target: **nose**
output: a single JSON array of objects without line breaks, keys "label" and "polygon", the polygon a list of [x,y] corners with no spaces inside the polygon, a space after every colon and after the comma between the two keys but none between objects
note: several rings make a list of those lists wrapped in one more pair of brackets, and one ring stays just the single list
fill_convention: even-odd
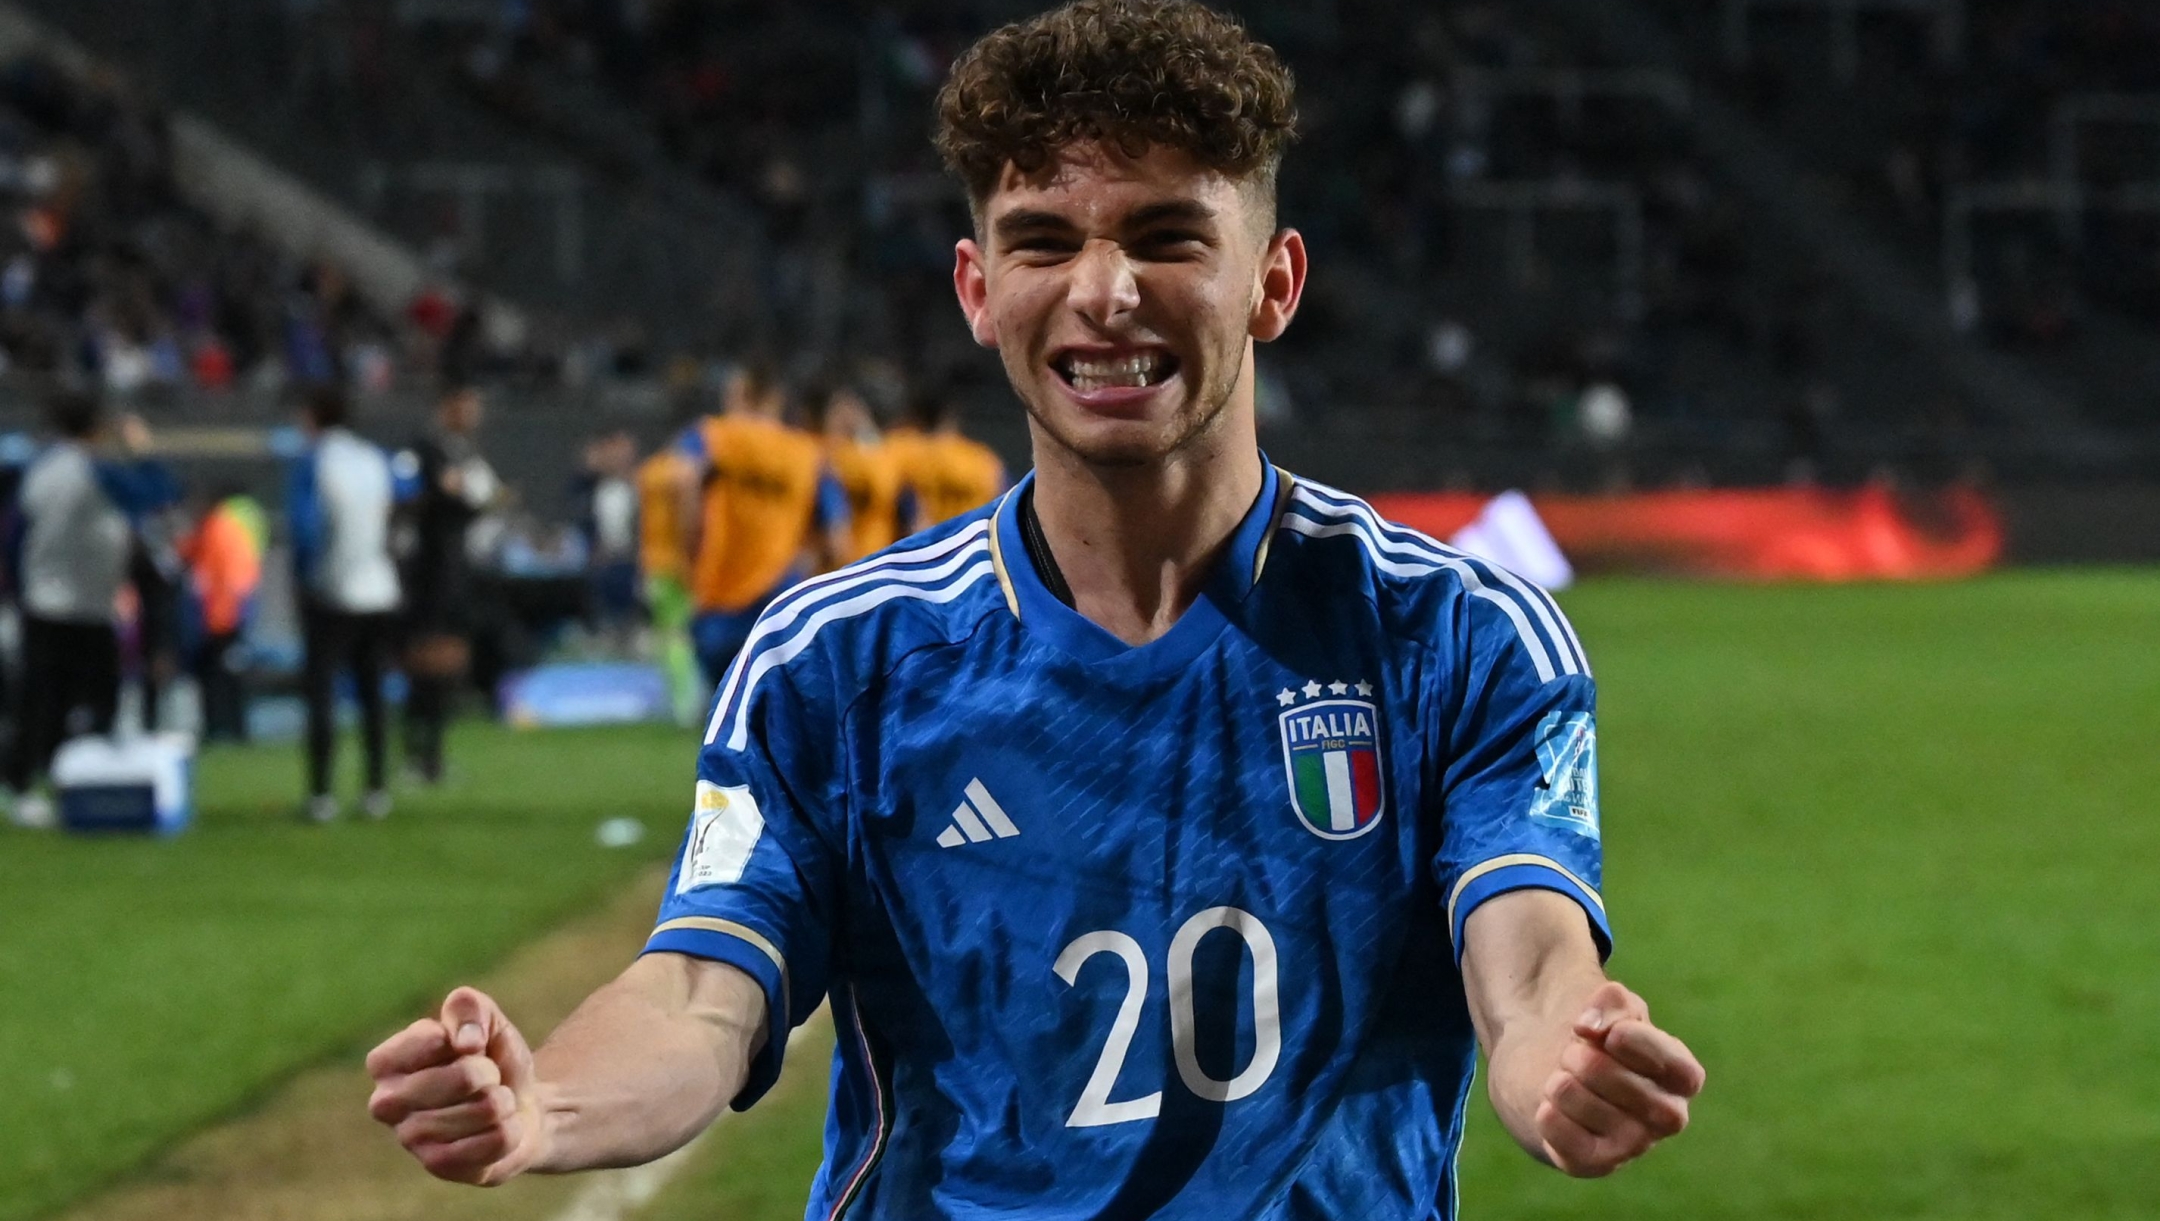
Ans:
[{"label": "nose", "polygon": [[1068,305],[1090,323],[1108,327],[1139,306],[1139,293],[1132,261],[1118,243],[1104,240],[1086,242],[1073,264],[1068,289]]}]

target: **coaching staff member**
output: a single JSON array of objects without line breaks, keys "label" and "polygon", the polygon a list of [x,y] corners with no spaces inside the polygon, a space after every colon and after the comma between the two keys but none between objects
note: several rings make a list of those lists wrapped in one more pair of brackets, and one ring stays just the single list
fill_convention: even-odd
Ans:
[{"label": "coaching staff member", "polygon": [[302,425],[310,443],[295,466],[287,500],[304,638],[303,688],[306,707],[307,817],[316,822],[334,821],[341,809],[331,787],[336,734],[336,679],[341,670],[350,671],[361,716],[365,761],[365,787],[361,808],[369,818],[386,818],[392,806],[385,782],[385,718],[383,680],[401,590],[390,548],[390,520],[395,498],[389,457],[379,448],[350,431],[348,402],[342,392],[326,387],[311,389],[302,408]]},{"label": "coaching staff member", "polygon": [[458,686],[469,671],[471,655],[472,600],[476,594],[467,551],[467,535],[473,523],[498,497],[499,481],[478,448],[478,434],[484,420],[485,402],[479,386],[455,381],[442,390],[433,427],[394,459],[398,475],[411,481],[415,493],[403,507],[411,526],[411,552],[404,566],[404,667],[411,686],[402,719],[405,764],[431,785],[444,777],[444,738]]},{"label": "coaching staff member", "polygon": [[51,804],[33,788],[43,777],[78,712],[87,714],[79,729],[101,734],[113,730],[121,681],[116,630],[117,596],[125,581],[142,518],[178,501],[178,486],[168,470],[144,456],[152,438],[139,417],[124,416],[110,429],[100,402],[87,394],[62,390],[48,401],[47,412],[56,440],[28,466],[19,490],[9,545],[22,617],[21,703],[7,781],[15,799],[12,814],[24,826],[44,826],[54,821]]}]

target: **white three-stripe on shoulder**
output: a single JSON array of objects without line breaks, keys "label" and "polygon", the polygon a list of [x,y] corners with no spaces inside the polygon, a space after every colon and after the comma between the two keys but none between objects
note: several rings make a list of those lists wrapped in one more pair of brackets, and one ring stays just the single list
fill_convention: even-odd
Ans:
[{"label": "white three-stripe on shoulder", "polygon": [[[787,629],[813,604],[864,585],[887,580],[937,581],[950,574],[967,561],[971,551],[984,547],[990,523],[985,519],[939,542],[857,563],[803,583],[782,594],[760,616],[726,675],[704,739],[709,745],[725,713],[738,694],[747,660],[770,640]],[[904,569],[900,565],[925,563],[949,556],[945,563],[928,568]]]},{"label": "white three-stripe on shoulder", "polygon": [[[1380,526],[1388,537],[1415,545],[1422,545],[1442,554],[1472,561],[1482,566],[1501,582],[1527,600],[1553,641],[1556,651],[1572,656],[1576,666],[1583,675],[1590,675],[1588,659],[1569,621],[1548,592],[1533,582],[1523,579],[1505,567],[1450,546],[1416,530],[1383,521]],[[1369,516],[1374,512],[1366,505],[1365,511]]]},{"label": "white three-stripe on shoulder", "polygon": [[1500,565],[1452,547],[1421,532],[1382,520],[1370,505],[1349,494],[1321,485],[1301,483],[1301,488],[1318,494],[1311,503],[1350,513],[1370,525],[1384,542],[1392,542],[1400,548],[1397,554],[1420,555],[1436,560],[1450,558],[1468,561],[1517,594],[1536,615],[1560,656],[1566,673],[1590,674],[1587,658],[1571,625],[1547,592]]},{"label": "white three-stripe on shoulder", "polygon": [[1515,575],[1505,567],[1455,548],[1417,530],[1381,519],[1370,505],[1344,491],[1301,480],[1301,487],[1317,493],[1321,503],[1350,511],[1376,529],[1382,538],[1435,557],[1449,557],[1473,562],[1523,598],[1535,612],[1560,653],[1571,656],[1581,673],[1590,674],[1587,657],[1567,618],[1544,589]]},{"label": "white three-stripe on shoulder", "polygon": [[[962,596],[974,583],[993,572],[986,542],[958,553],[954,560],[974,559],[949,585],[925,585],[897,575],[891,581],[846,599],[826,604],[806,620],[799,632],[782,642],[759,653],[753,660],[746,654],[736,663],[744,672],[741,694],[735,703],[726,748],[738,752],[746,747],[748,735],[748,714],[755,688],[764,675],[800,654],[826,624],[852,617],[889,602],[903,598],[942,604]],[[717,736],[725,706],[716,706],[713,722],[709,726],[705,741],[709,746]]]},{"label": "white three-stripe on shoulder", "polygon": [[1456,573],[1467,593],[1495,604],[1510,618],[1528,651],[1541,683],[1551,681],[1557,676],[1551,657],[1521,608],[1513,599],[1488,588],[1468,565],[1460,561],[1446,560],[1406,563],[1391,559],[1362,523],[1350,519],[1323,523],[1292,512],[1283,519],[1283,527],[1307,537],[1319,538],[1345,536],[1357,538],[1366,548],[1375,566],[1393,576],[1423,576],[1446,569]]},{"label": "white three-stripe on shoulder", "polygon": [[1542,683],[1552,681],[1562,671],[1572,676],[1581,670],[1556,631],[1553,638],[1560,658],[1559,669],[1525,609],[1526,603],[1535,610],[1536,603],[1511,591],[1496,590],[1487,585],[1475,565],[1466,557],[1446,554],[1387,536],[1375,516],[1358,504],[1332,504],[1300,486],[1293,507],[1318,515],[1310,518],[1295,512],[1284,519],[1284,527],[1309,537],[1351,536],[1363,543],[1376,567],[1393,575],[1422,576],[1445,569],[1454,572],[1468,594],[1498,607],[1513,624]]}]

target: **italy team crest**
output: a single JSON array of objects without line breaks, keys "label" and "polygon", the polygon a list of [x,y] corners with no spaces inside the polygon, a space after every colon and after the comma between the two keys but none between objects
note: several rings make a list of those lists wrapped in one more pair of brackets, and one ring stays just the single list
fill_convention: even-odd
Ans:
[{"label": "italy team crest", "polygon": [[[1306,684],[1307,702],[1296,702],[1294,692],[1284,691],[1290,705],[1278,715],[1292,805],[1307,829],[1323,838],[1342,841],[1363,835],[1380,822],[1385,808],[1379,715],[1376,705],[1368,698],[1315,698],[1323,688],[1317,683]],[[1339,682],[1324,688],[1342,697],[1353,688]],[[1371,693],[1371,685],[1360,683],[1355,688],[1361,696]]]}]

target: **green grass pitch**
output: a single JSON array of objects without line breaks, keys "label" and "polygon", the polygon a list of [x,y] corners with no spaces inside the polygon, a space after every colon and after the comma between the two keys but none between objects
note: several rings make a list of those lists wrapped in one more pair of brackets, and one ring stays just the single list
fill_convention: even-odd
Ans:
[{"label": "green grass pitch", "polygon": [[[451,740],[452,784],[406,798],[388,822],[307,826],[295,818],[301,784],[298,746],[205,752],[198,771],[199,826],[169,841],[64,837],[0,828],[0,1174],[0,1221],[37,1217],[132,1166],[190,1129],[242,1108],[282,1078],[430,1009],[445,983],[467,976],[673,849],[693,776],[694,735],[670,730],[522,734],[476,726]],[[639,817],[649,832],[633,850],[596,847],[595,825],[613,815]],[[357,760],[348,756],[341,773],[350,786]]]},{"label": "green grass pitch", "polygon": [[[1490,1221],[1556,1218],[2147,1218],[2160,1216],[2160,825],[2160,572],[2020,573],[1942,586],[1740,587],[1597,581],[1565,597],[1600,678],[1608,897],[1620,942],[1611,971],[1649,997],[1657,1016],[1699,1049],[1711,1078],[1688,1135],[1607,1182],[1581,1184],[1530,1165],[1503,1136],[1478,1096],[1461,1172],[1465,1217]],[[669,732],[520,735],[478,730],[460,740],[469,778],[455,794],[409,803],[390,824],[313,830],[283,820],[297,770],[288,752],[215,755],[205,762],[203,827],[166,845],[0,835],[0,1199],[0,1221],[33,1217],[105,1180],[191,1127],[234,1110],[298,1065],[354,1044],[675,842],[690,742]],[[795,1218],[818,1151],[821,1071],[726,1126],[644,1220]],[[642,817],[656,832],[631,854],[592,848],[592,825],[614,811]]]}]

